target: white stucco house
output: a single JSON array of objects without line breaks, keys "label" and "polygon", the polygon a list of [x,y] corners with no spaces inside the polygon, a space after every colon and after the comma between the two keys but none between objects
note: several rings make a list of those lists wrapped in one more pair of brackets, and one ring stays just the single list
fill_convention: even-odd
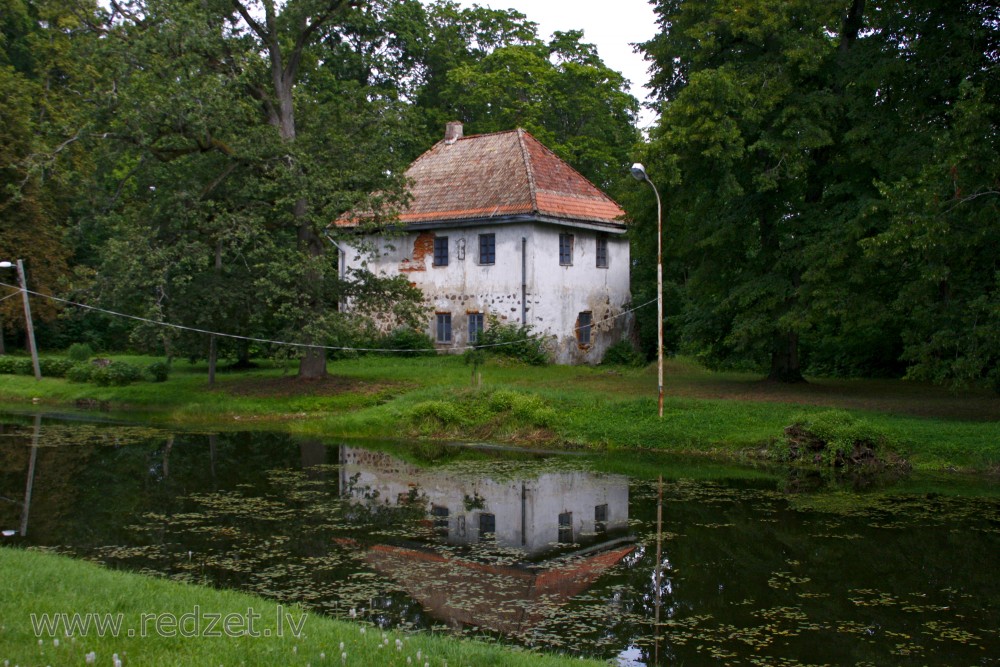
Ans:
[{"label": "white stucco house", "polygon": [[[554,361],[566,364],[599,363],[608,347],[623,337],[632,319],[623,313],[630,298],[630,253],[620,206],[523,129],[464,137],[462,123],[448,123],[445,138],[413,162],[406,173],[411,199],[399,216],[402,235],[361,235],[341,253],[342,270],[357,268],[364,260],[374,273],[405,274],[424,294],[433,311],[425,329],[442,352],[461,352],[474,342],[493,314],[503,323],[526,324],[547,337]],[[375,248],[374,259],[361,252],[362,247]],[[336,222],[342,227],[353,224],[348,218]]]}]

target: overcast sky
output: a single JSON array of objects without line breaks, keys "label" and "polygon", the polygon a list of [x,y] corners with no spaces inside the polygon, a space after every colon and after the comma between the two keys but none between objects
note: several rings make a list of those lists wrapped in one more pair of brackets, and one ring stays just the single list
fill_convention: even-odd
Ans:
[{"label": "overcast sky", "polygon": [[[554,31],[583,30],[585,42],[595,44],[602,59],[609,67],[622,73],[632,84],[631,93],[642,102],[649,93],[643,88],[648,81],[647,64],[640,54],[634,53],[631,44],[647,41],[656,34],[655,14],[646,0],[458,0],[458,4],[465,6],[476,4],[497,9],[515,9],[537,24],[540,37],[547,40]],[[654,121],[655,115],[645,110],[641,113],[640,126],[645,129]]]}]

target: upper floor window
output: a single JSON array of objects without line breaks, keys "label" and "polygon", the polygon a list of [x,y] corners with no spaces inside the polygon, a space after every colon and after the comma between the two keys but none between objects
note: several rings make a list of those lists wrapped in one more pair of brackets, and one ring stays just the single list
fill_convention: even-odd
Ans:
[{"label": "upper floor window", "polygon": [[495,234],[479,234],[479,263],[485,265],[491,265],[495,263]]},{"label": "upper floor window", "polygon": [[572,265],[573,261],[573,244],[574,238],[572,234],[559,234],[559,259],[560,265]]},{"label": "upper floor window", "polygon": [[596,240],[596,268],[608,268],[608,238],[606,234],[598,233]]},{"label": "upper floor window", "polygon": [[608,514],[608,505],[604,504],[595,506],[595,533],[603,533],[607,532]]},{"label": "upper floor window", "polygon": [[441,343],[450,343],[452,339],[451,318],[451,313],[436,313],[436,342]]},{"label": "upper floor window", "polygon": [[482,313],[470,313],[468,316],[468,339],[469,343],[477,343],[484,328],[484,317]]},{"label": "upper floor window", "polygon": [[448,266],[449,260],[448,236],[436,236],[434,239],[434,247],[433,266]]}]

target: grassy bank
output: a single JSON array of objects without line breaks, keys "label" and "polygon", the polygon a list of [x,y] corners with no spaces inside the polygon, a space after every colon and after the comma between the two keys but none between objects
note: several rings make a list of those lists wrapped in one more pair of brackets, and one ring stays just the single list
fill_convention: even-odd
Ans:
[{"label": "grassy bank", "polygon": [[[107,570],[96,565],[49,554],[0,547],[0,571],[5,573],[0,607],[0,665],[83,665],[92,652],[95,664],[111,665],[116,654],[124,665],[434,665],[594,665],[602,663],[516,650],[486,643],[437,635],[383,632],[371,626],[333,620],[242,593],[216,590],[128,573]],[[63,625],[55,632],[36,633],[30,616],[64,614],[122,615],[118,636],[97,637],[96,625],[85,635],[67,636]],[[229,622],[230,636],[225,636],[222,620],[211,632],[207,626],[215,614]],[[278,636],[279,609],[282,617],[282,636]],[[248,636],[253,613],[252,630],[262,636]],[[157,614],[143,622],[143,615]]]},{"label": "grassy bank", "polygon": [[[898,448],[918,469],[995,469],[1000,463],[1000,401],[992,393],[976,391],[957,393],[928,385],[888,380],[811,379],[807,384],[781,385],[740,373],[713,373],[682,359],[667,363],[665,415],[661,421],[655,414],[655,367],[640,369],[548,366],[541,368],[491,362],[482,368],[483,387],[470,387],[471,370],[457,357],[367,358],[331,362],[328,381],[298,382],[293,366],[267,365],[252,371],[222,374],[214,387],[207,386],[205,366],[177,363],[167,383],[144,382],[124,387],[99,387],[56,379],[37,381],[25,376],[0,375],[0,400],[24,402],[36,398],[43,404],[71,404],[80,400],[106,402],[113,409],[149,410],[155,421],[203,426],[266,427],[319,435],[386,438],[419,437],[624,450],[638,449],[713,455],[733,459],[755,457],[797,417],[837,407],[891,435]],[[121,357],[145,365],[153,359]]]}]

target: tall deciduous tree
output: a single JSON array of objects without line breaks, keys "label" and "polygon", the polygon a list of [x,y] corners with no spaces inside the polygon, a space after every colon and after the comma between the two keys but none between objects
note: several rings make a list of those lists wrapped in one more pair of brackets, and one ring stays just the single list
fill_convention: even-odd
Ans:
[{"label": "tall deciduous tree", "polygon": [[995,212],[998,36],[1000,20],[995,3],[876,0],[843,0],[837,3],[661,0],[656,5],[662,28],[659,36],[645,45],[664,114],[647,156],[673,186],[667,197],[671,244],[684,303],[682,326],[686,346],[713,362],[769,362],[771,378],[795,380],[805,358],[818,369],[852,373],[893,371],[907,364],[911,376],[946,381],[996,378],[995,302],[997,258],[982,249],[998,235]]},{"label": "tall deciduous tree", "polygon": [[[63,4],[44,0],[0,0],[0,260],[24,259],[31,289],[49,294],[70,283],[69,250],[63,239],[76,188],[89,169],[79,141],[85,132],[82,91],[86,90],[89,70],[83,55],[87,46],[81,42],[81,23]],[[19,299],[0,301],[0,322],[9,329],[20,329],[23,316]],[[58,312],[54,302],[37,298],[33,306],[33,318],[42,322],[53,320]],[[16,283],[13,272],[4,271],[0,281]]]},{"label": "tall deciduous tree", "polygon": [[[354,276],[338,276],[325,230],[332,220],[377,192],[390,201],[400,190],[392,144],[401,122],[395,100],[355,80],[345,80],[318,37],[336,31],[345,3],[300,1],[252,7],[244,3],[179,0],[139,0],[113,4],[103,22],[106,69],[104,111],[100,121],[108,138],[103,158],[112,168],[102,226],[112,230],[102,243],[103,293],[116,303],[151,320],[304,343],[299,376],[314,378],[326,374],[324,343],[342,318],[334,306],[354,291],[373,288]],[[160,340],[182,353],[200,357],[197,340],[186,334],[168,334],[153,325],[136,331],[141,340]],[[214,339],[207,351],[211,362],[218,356]],[[414,297],[402,288],[394,293],[405,301]]]}]

